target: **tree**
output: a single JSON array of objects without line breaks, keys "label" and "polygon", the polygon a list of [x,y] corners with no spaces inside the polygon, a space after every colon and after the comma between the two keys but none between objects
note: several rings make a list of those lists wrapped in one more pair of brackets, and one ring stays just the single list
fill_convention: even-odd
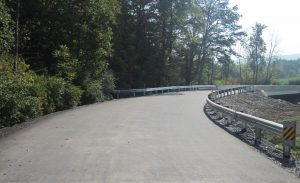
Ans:
[{"label": "tree", "polygon": [[176,17],[178,22],[177,23],[177,35],[176,39],[175,50],[178,54],[177,57],[181,57],[184,63],[184,67],[183,67],[185,83],[186,85],[190,85],[193,80],[192,75],[195,69],[195,64],[197,57],[197,52],[199,48],[199,43],[201,40],[201,30],[202,32],[204,22],[203,15],[201,8],[197,4],[193,3],[189,3],[189,4],[181,6]]},{"label": "tree", "polygon": [[269,50],[268,53],[267,60],[266,77],[265,82],[266,84],[270,84],[273,76],[274,76],[275,72],[276,63],[275,62],[278,58],[278,50],[279,40],[277,36],[273,34],[271,37]]},{"label": "tree", "polygon": [[253,28],[252,26],[252,32],[249,38],[249,42],[246,49],[247,49],[248,55],[248,60],[250,64],[249,64],[253,74],[252,75],[252,80],[253,84],[257,84],[258,82],[258,75],[259,71],[263,69],[263,67],[265,64],[265,60],[266,44],[262,37],[263,31],[266,27],[265,25],[258,23],[257,22]]},{"label": "tree", "polygon": [[194,79],[197,75],[198,84],[203,83],[203,71],[207,63],[207,60],[219,55],[228,55],[235,54],[232,47],[245,33],[241,31],[241,26],[237,24],[240,17],[238,13],[238,9],[237,5],[232,8],[229,7],[228,0],[198,0],[196,1],[202,9],[204,13],[205,23],[203,30],[201,34],[201,40],[199,44],[197,66],[193,76]]},{"label": "tree", "polygon": [[11,51],[14,45],[14,32],[13,30],[14,26],[14,22],[9,12],[9,10],[6,5],[4,0],[0,0],[0,54],[12,52]]},{"label": "tree", "polygon": [[[16,2],[12,0],[8,0],[8,5],[12,10],[12,16],[16,19],[20,15],[19,24],[19,34],[20,40],[19,49],[19,53],[31,67],[35,71],[40,74],[44,74],[53,76],[59,74],[57,68],[61,67],[66,62],[65,66],[70,64],[70,59],[77,60],[78,64],[72,64],[78,68],[66,69],[64,71],[77,71],[76,78],[72,79],[65,77],[65,79],[71,81],[76,84],[86,88],[90,82],[97,80],[103,89],[104,80],[108,73],[108,60],[112,54],[112,38],[113,36],[112,29],[119,11],[119,6],[117,0],[75,0],[70,3],[69,1],[53,0],[36,0],[20,1],[20,11],[16,11]],[[68,58],[64,60],[61,56],[56,54],[63,49],[68,52]],[[64,76],[71,76],[65,73]],[[74,73],[69,74],[74,75]]]}]

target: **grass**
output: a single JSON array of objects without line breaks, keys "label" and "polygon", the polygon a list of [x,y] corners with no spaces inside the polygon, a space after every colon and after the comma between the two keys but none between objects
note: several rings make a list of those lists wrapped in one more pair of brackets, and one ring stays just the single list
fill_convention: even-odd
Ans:
[{"label": "grass", "polygon": [[[272,134],[267,133],[263,133],[262,138],[265,139],[270,142],[276,145],[276,148],[282,151],[283,149],[282,143],[283,141],[282,137],[272,135]],[[300,161],[300,136],[297,136],[296,139],[296,143],[295,147],[292,148],[292,155],[299,163]]]},{"label": "grass", "polygon": [[[262,137],[267,140],[276,145],[276,147],[280,150],[282,150],[283,149],[282,144],[283,140],[282,137],[275,136],[271,134],[265,133],[264,132]],[[300,162],[300,136],[297,136],[296,138],[295,147],[292,148],[292,154],[295,159],[299,162]],[[300,123],[300,115],[296,115],[285,119],[284,121],[297,121],[295,122]]]},{"label": "grass", "polygon": [[294,116],[292,116],[286,119],[286,120],[297,121],[295,122],[300,122],[300,114]]},{"label": "grass", "polygon": [[296,145],[293,149],[292,153],[295,158],[299,163],[300,161],[300,138],[299,135],[296,139]]},{"label": "grass", "polygon": [[299,85],[300,81],[300,76],[296,77],[283,78],[275,79],[272,84],[279,85],[283,85],[296,84],[298,83]]}]

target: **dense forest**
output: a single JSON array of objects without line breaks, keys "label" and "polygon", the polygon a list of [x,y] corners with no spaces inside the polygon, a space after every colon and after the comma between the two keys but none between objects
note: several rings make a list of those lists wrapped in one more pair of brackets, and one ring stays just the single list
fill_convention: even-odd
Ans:
[{"label": "dense forest", "polygon": [[[268,51],[266,42],[262,38],[263,30],[268,27],[259,23],[253,26],[251,33],[246,34],[238,23],[240,16],[237,6],[229,6],[228,0],[71,0],[0,0],[0,126],[8,126],[41,115],[73,107],[78,105],[92,103],[110,99],[115,88],[125,89],[174,85],[209,84],[269,84],[278,74],[278,67],[276,60],[277,41],[272,42]],[[239,44],[241,49],[236,51]],[[237,58],[235,62],[233,57]]]}]

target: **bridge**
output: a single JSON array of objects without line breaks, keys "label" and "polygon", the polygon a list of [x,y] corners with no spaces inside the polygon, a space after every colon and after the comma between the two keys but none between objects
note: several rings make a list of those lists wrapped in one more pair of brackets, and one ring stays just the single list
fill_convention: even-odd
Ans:
[{"label": "bridge", "polygon": [[244,182],[299,183],[299,179],[250,146],[220,128],[210,121],[203,111],[209,91],[192,91],[186,92],[180,91],[141,97],[121,99],[92,105],[79,107],[75,109],[56,113],[34,120],[31,124],[0,139],[0,182],[41,183],[63,183],[90,182],[116,183],[137,182],[154,183],[211,182],[224,182],[239,183]]}]

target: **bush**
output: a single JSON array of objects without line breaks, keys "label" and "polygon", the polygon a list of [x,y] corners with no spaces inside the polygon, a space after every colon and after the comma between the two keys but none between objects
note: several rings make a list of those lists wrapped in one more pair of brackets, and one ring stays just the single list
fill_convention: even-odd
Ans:
[{"label": "bush", "polygon": [[45,112],[49,113],[61,110],[72,108],[78,105],[80,105],[81,99],[83,92],[80,88],[71,84],[67,82],[63,79],[59,77],[49,77],[47,81],[47,93],[48,91],[47,98],[47,102]]},{"label": "bush", "polygon": [[24,63],[20,61],[19,66],[19,71],[15,73],[13,71],[13,65],[10,63],[14,63],[14,60],[9,59],[6,57],[1,57],[0,62],[0,102],[1,100],[0,107],[0,126],[11,126],[17,123],[22,122],[28,119],[36,117],[43,113],[42,103],[39,98],[31,94],[32,84],[32,77],[33,77],[32,73],[26,72],[27,67]]},{"label": "bush", "polygon": [[14,72],[13,63],[15,61],[3,56],[0,59],[0,126],[11,126],[13,125],[41,115],[65,109],[71,108],[80,104],[81,99],[83,92],[79,87],[73,85],[58,77],[49,77],[37,75],[29,70],[27,65],[23,62],[19,61],[18,72]]},{"label": "bush", "polygon": [[112,93],[114,92],[115,86],[115,79],[112,73],[110,72],[106,72],[103,76],[103,92],[105,96],[105,99],[109,99],[108,100],[113,98]]},{"label": "bush", "polygon": [[45,111],[45,113],[49,113],[64,109],[64,101],[65,87],[66,83],[65,82],[62,78],[56,77],[49,77],[47,80],[46,86],[47,88],[47,101]]},{"label": "bush", "polygon": [[87,83],[85,93],[85,97],[84,102],[85,104],[89,104],[97,102],[104,101],[105,98],[103,92],[102,82],[97,80],[95,80]]},{"label": "bush", "polygon": [[72,108],[81,104],[81,99],[83,94],[83,90],[80,87],[69,84],[68,84],[66,88],[65,94],[64,97],[64,106],[66,109],[71,108]]},{"label": "bush", "polygon": [[100,75],[98,80],[96,76],[92,79],[86,79],[83,85],[84,91],[81,87],[73,85],[71,80],[65,79],[60,76],[50,76],[38,75],[31,71],[24,61],[18,59],[18,68],[16,72],[14,66],[15,61],[10,55],[0,55],[0,127],[5,126],[10,126],[44,114],[55,112],[61,110],[72,108],[81,104],[82,100],[86,104],[103,101],[106,99],[110,99],[115,86],[114,83],[114,76],[109,72]]}]

